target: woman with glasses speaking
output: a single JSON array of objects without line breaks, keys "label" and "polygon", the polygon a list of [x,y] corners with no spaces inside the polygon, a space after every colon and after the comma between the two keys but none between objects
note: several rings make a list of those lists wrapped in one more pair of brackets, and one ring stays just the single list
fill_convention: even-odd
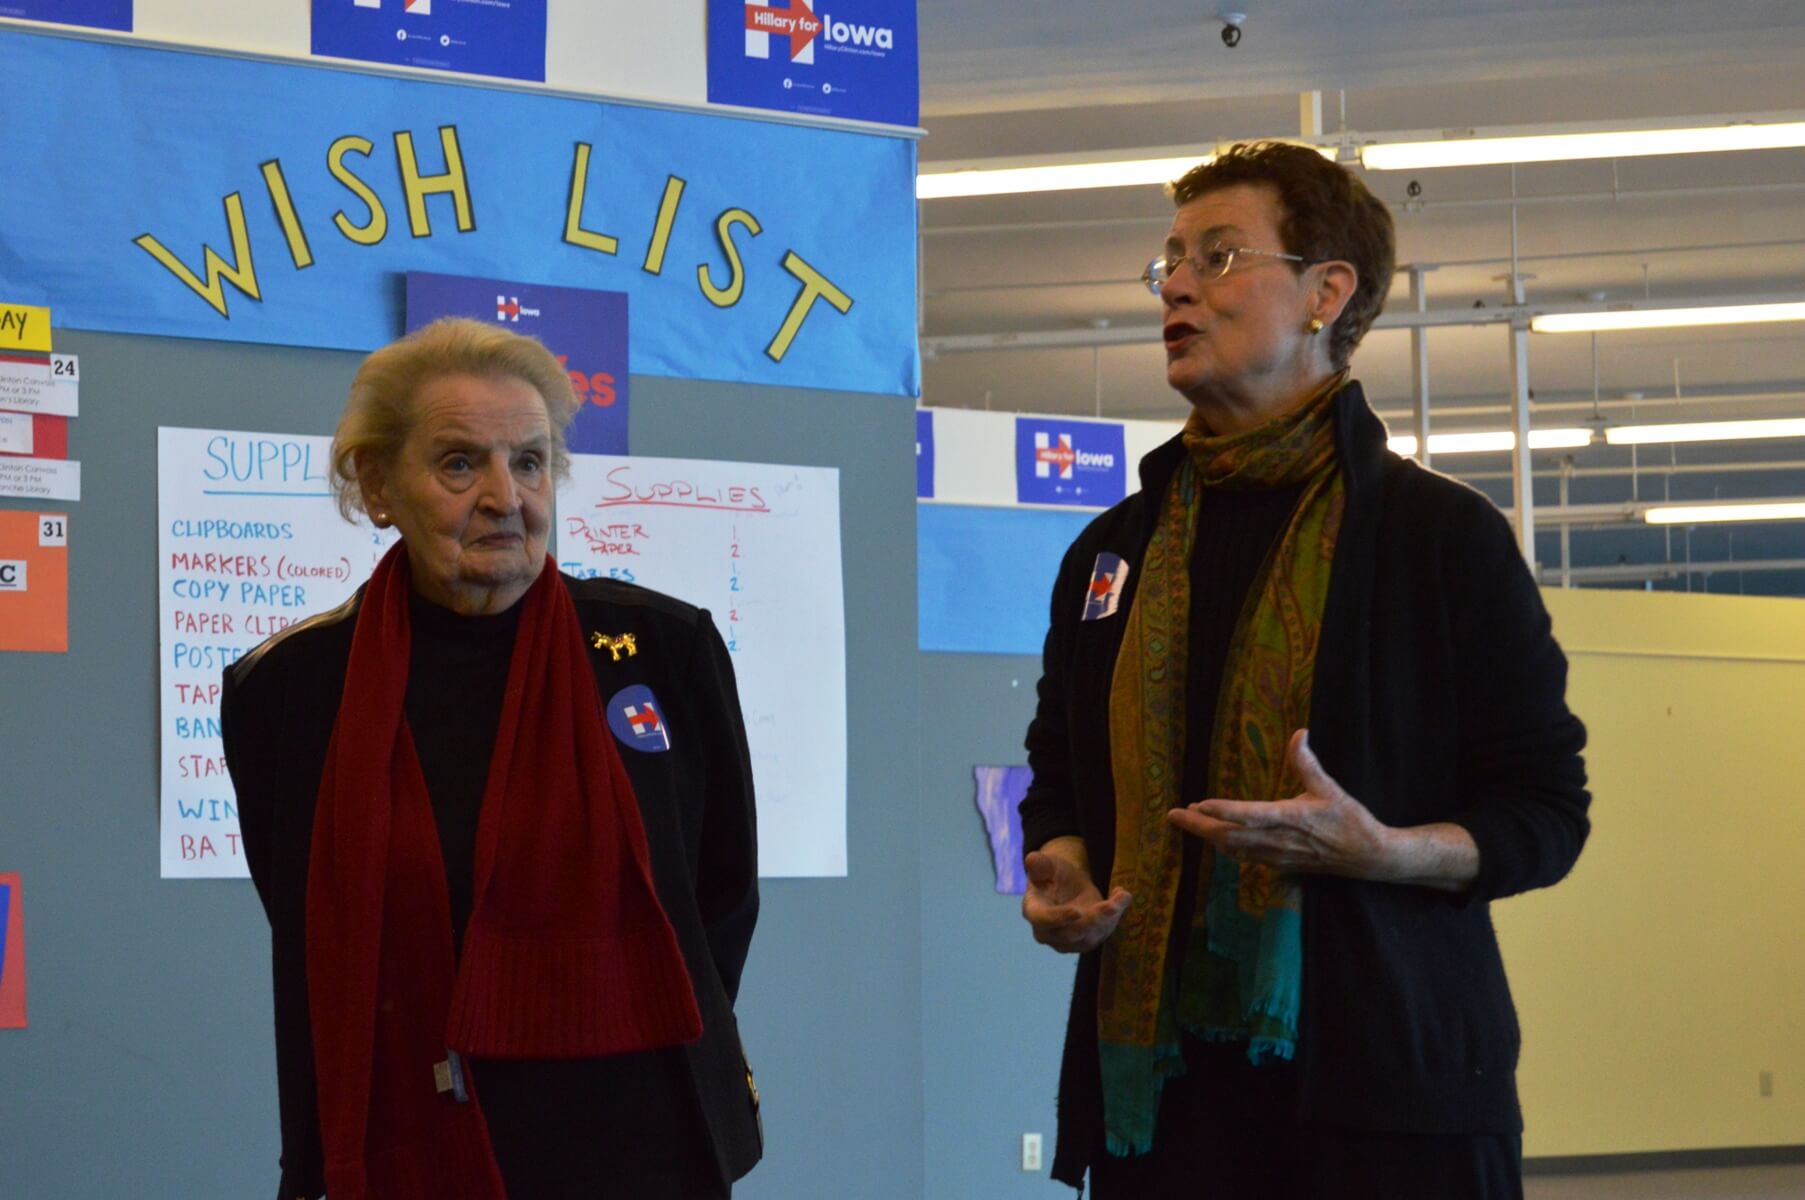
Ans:
[{"label": "woman with glasses speaking", "polygon": [[1112,1198],[1520,1197],[1520,1115],[1514,1080],[1520,1032],[1488,912],[1488,902],[1562,879],[1589,832],[1581,724],[1565,706],[1566,663],[1508,522],[1481,494],[1393,455],[1348,361],[1381,310],[1395,265],[1392,218],[1355,175],[1306,147],[1268,143],[1237,147],[1179,179],[1167,242],[1142,277],[1162,305],[1168,383],[1190,406],[1184,431],[1141,461],[1141,491],[1099,516],[1071,546],[1056,578],[1036,715],[1026,735],[1034,782],[1020,808],[1030,881],[1023,908],[1037,941],[1079,956],[1062,1068],[1054,1178]]}]

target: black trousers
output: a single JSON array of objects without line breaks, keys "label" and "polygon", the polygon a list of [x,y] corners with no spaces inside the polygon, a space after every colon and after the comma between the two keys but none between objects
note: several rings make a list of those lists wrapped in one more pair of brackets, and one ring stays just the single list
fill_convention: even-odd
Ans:
[{"label": "black trousers", "polygon": [[473,1066],[491,1142],[511,1200],[729,1200],[730,1186],[721,1182],[694,1090],[677,1048],[571,1062],[478,1060]]},{"label": "black trousers", "polygon": [[1104,1154],[1090,1166],[1090,1190],[1093,1200],[1522,1200],[1520,1137],[1513,1135],[1430,1135],[1382,1133],[1322,1127],[1293,1118],[1297,1070],[1288,1064],[1255,1068],[1248,1063],[1243,1046],[1188,1043],[1186,1053],[1188,1074],[1165,1085],[1152,1150],[1147,1155],[1118,1158]]}]

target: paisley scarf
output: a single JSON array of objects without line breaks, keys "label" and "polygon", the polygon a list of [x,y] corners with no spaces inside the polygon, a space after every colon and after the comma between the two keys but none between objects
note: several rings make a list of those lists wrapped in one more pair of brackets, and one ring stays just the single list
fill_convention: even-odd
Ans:
[{"label": "paisley scarf", "polygon": [[[1188,454],[1164,495],[1111,680],[1109,729],[1116,802],[1116,847],[1110,887],[1125,887],[1135,897],[1120,926],[1102,949],[1098,1027],[1107,1150],[1117,1156],[1150,1151],[1163,1082],[1184,1072],[1181,1030],[1211,1041],[1247,1041],[1253,1063],[1292,1058],[1296,1047],[1303,968],[1300,883],[1262,864],[1236,862],[1203,847],[1181,964],[1169,953],[1186,837],[1166,823],[1167,811],[1206,797],[1268,801],[1295,795],[1302,787],[1285,756],[1291,732],[1307,724],[1316,657],[1334,550],[1345,506],[1345,482],[1334,452],[1334,397],[1346,379],[1341,373],[1303,404],[1255,429],[1214,436],[1194,410],[1182,436]],[[1210,737],[1207,789],[1202,797],[1181,795],[1187,728],[1191,553],[1202,489],[1266,490],[1300,486],[1302,494],[1250,587],[1232,636]]]}]

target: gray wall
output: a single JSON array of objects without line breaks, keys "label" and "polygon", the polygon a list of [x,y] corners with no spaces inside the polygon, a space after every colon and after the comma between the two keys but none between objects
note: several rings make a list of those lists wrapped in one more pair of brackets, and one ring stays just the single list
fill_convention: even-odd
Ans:
[{"label": "gray wall", "polygon": [[[921,655],[922,963],[926,1200],[1051,1200],[1065,1193],[1045,1177],[1053,1154],[1056,1081],[1075,960],[1034,943],[1020,915],[1019,897],[996,894],[990,848],[975,802],[974,765],[1024,764],[1023,736],[1033,709],[1039,657],[925,654]],[[1043,1134],[1043,1168],[1038,1174],[1021,1171],[1021,1135],[1030,1131]],[[1056,561],[1030,586],[1039,594],[1050,588]]]},{"label": "gray wall", "polygon": [[[359,355],[315,350],[58,332],[58,350],[82,355],[82,416],[72,425],[71,456],[83,462],[84,496],[70,511],[70,654],[0,654],[0,867],[23,872],[32,1026],[0,1033],[0,1196],[47,1200],[129,1197],[240,1200],[273,1192],[278,1148],[265,923],[248,881],[160,881],[157,857],[156,427],[161,424],[329,434]],[[849,879],[768,881],[739,1013],[764,1096],[770,1155],[737,1194],[752,1198],[920,1197],[923,1185],[920,823],[915,786],[918,740],[911,401],[906,399],[643,378],[633,380],[634,448],[641,453],[841,467],[847,630]],[[0,498],[11,508],[50,507]]]}]

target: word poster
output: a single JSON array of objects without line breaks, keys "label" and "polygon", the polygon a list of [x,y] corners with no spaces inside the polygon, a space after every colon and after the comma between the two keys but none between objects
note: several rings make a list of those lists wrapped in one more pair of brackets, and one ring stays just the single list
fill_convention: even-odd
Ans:
[{"label": "word poster", "polygon": [[161,784],[160,860],[163,878],[247,877],[234,794],[221,743],[218,707],[224,670],[273,634],[341,603],[363,582],[398,534],[342,519],[328,488],[330,438],[174,428],[158,429],[158,550]]},{"label": "word poster", "polygon": [[844,614],[837,469],[635,457],[573,455],[571,478],[559,498],[558,543],[561,569],[582,577],[607,576],[652,588],[709,610],[732,656],[751,753],[758,807],[760,874],[766,878],[846,875],[846,731]]}]

